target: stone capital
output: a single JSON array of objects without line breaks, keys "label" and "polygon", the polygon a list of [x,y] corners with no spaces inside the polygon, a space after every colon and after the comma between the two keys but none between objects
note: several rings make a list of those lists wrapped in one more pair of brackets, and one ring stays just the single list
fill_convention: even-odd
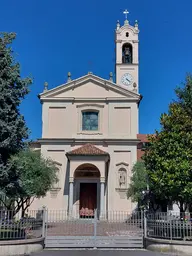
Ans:
[{"label": "stone capital", "polygon": [[74,177],[69,177],[69,183],[73,183],[74,181]]},{"label": "stone capital", "polygon": [[100,177],[100,183],[105,183],[105,177]]}]

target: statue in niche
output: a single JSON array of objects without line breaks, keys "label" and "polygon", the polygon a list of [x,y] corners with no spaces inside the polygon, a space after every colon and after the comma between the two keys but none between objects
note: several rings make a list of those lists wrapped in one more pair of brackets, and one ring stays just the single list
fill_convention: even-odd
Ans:
[{"label": "statue in niche", "polygon": [[126,185],[126,170],[122,168],[122,169],[119,170],[119,187],[124,187],[125,189]]}]

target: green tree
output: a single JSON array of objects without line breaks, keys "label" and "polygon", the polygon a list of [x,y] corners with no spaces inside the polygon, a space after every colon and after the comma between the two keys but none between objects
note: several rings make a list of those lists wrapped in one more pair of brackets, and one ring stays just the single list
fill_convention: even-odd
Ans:
[{"label": "green tree", "polygon": [[145,167],[145,163],[142,161],[138,161],[134,166],[132,170],[132,175],[130,184],[127,193],[127,197],[132,199],[133,202],[137,202],[138,204],[138,210],[147,209],[151,211],[156,211],[160,206],[163,207],[166,205],[166,200],[159,198],[151,189],[151,184],[149,183],[148,174],[147,176],[148,173]]},{"label": "green tree", "polygon": [[136,162],[132,169],[132,173],[131,180],[127,193],[127,197],[132,199],[133,202],[137,202],[138,204],[138,208],[139,208],[143,207],[145,203],[144,200],[144,194],[147,190],[148,185],[147,182],[147,174],[144,162],[140,161],[139,161],[137,162]]},{"label": "green tree", "polygon": [[[186,80],[183,86],[184,87],[177,87],[175,91],[178,99],[177,101],[187,113],[189,116],[191,122],[192,114],[192,81],[192,75],[190,74],[189,73],[186,77]],[[190,127],[191,129],[192,132],[192,127]]]},{"label": "green tree", "polygon": [[185,211],[191,200],[192,196],[192,123],[192,118],[190,114],[192,103],[191,98],[192,81],[191,76],[187,76],[186,82],[183,87],[180,87],[176,89],[177,100],[171,103],[167,114],[162,114],[160,120],[161,128],[160,132],[156,131],[155,136],[150,136],[149,138],[150,144],[145,153],[143,158],[147,169],[148,178],[151,185],[151,189],[160,199],[172,202],[178,202],[181,212]]},{"label": "green tree", "polygon": [[[16,183],[17,178],[17,174],[9,171],[10,167],[8,163],[10,156],[20,151],[25,145],[25,141],[28,137],[28,130],[26,126],[24,118],[21,114],[19,108],[21,102],[29,92],[29,86],[33,81],[29,78],[21,78],[20,71],[20,67],[19,63],[15,62],[12,49],[10,45],[16,37],[16,33],[0,33],[0,190],[7,194],[7,192],[10,194]],[[10,172],[12,176],[10,176]]]},{"label": "green tree", "polygon": [[[11,166],[10,171],[11,169],[15,176],[15,172],[17,176],[16,184],[14,187],[14,194],[7,194],[8,200],[4,202],[6,208],[10,208],[10,204],[11,206],[14,202],[14,214],[15,214],[22,209],[22,216],[24,216],[25,211],[31,204],[35,198],[39,198],[45,196],[46,194],[52,187],[57,181],[57,176],[56,167],[51,159],[46,159],[42,157],[39,151],[34,151],[27,149],[22,151],[12,156],[9,160],[9,165]],[[11,170],[10,173],[11,176]]]}]

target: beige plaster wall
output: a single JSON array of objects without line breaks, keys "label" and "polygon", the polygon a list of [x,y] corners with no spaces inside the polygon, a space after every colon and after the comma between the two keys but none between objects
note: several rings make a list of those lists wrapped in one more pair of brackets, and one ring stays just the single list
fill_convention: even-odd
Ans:
[{"label": "beige plaster wall", "polygon": [[48,126],[49,136],[52,138],[60,138],[64,136],[65,136],[65,131],[68,125],[67,124],[65,121],[67,117],[68,114],[67,113],[66,107],[58,106],[50,106],[48,110]]},{"label": "beige plaster wall", "polygon": [[[68,207],[69,184],[69,180],[73,179],[75,170],[82,164],[86,163],[95,165],[99,169],[101,174],[101,178],[105,178],[105,162],[103,159],[97,160],[93,159],[89,159],[80,157],[75,160],[71,161],[70,168],[65,153],[80,146],[71,147],[70,145],[53,145],[42,145],[42,153],[45,157],[49,157],[61,164],[60,169],[60,184],[61,188],[57,190],[53,190],[47,193],[46,197],[40,199],[36,199],[30,208],[31,209],[39,209],[45,206],[50,210],[62,210],[67,211]],[[105,201],[105,209],[109,211],[130,211],[134,209],[136,205],[126,198],[126,191],[118,191],[118,169],[122,167],[127,170],[127,188],[130,179],[132,167],[136,161],[137,155],[135,146],[128,146],[122,145],[116,146],[112,145],[107,147],[99,146],[99,148],[109,153],[110,155],[110,161],[108,173],[108,179],[106,180]],[[77,210],[78,202],[74,201],[74,211]],[[125,163],[127,165],[117,165],[121,163]],[[76,193],[74,190],[74,196]]]},{"label": "beige plaster wall", "polygon": [[[111,102],[107,103],[103,102],[94,103],[90,101],[85,104],[80,103],[64,102],[47,102],[43,103],[43,138],[106,138],[104,139],[111,138],[137,138],[138,128],[138,108],[137,103],[131,102]],[[82,111],[86,110],[95,110],[99,112],[99,127],[98,131],[82,131]]]},{"label": "beige plaster wall", "polygon": [[114,107],[112,111],[111,123],[110,130],[111,134],[115,135],[120,134],[123,136],[124,135],[130,135],[131,129],[131,110],[129,107],[115,106]]},{"label": "beige plaster wall", "polygon": [[39,209],[45,206],[50,210],[57,210],[61,209],[66,210],[68,209],[68,205],[69,183],[69,170],[68,161],[65,155],[67,151],[69,151],[70,147],[65,145],[42,145],[41,150],[42,153],[44,157],[50,158],[55,161],[59,163],[55,165],[59,168],[59,172],[58,174],[59,178],[59,182],[58,186],[50,191],[49,191],[45,197],[38,199],[34,200],[34,201],[30,208],[33,209]]},{"label": "beige plaster wall", "polygon": [[130,199],[127,199],[127,190],[119,190],[119,183],[118,170],[121,168],[125,168],[127,171],[127,184],[126,188],[128,188],[130,180],[132,173],[131,171],[133,166],[137,159],[137,153],[135,147],[136,146],[109,146],[108,151],[109,152],[111,157],[110,162],[109,168],[108,183],[108,210],[111,211],[131,211],[135,209],[136,205],[132,203]]},{"label": "beige plaster wall", "polygon": [[116,92],[105,88],[101,85],[98,83],[90,81],[88,81],[82,84],[79,84],[79,86],[75,87],[71,90],[68,90],[55,95],[56,98],[68,97],[81,98],[90,98],[88,97],[95,98],[101,98],[112,97],[116,97],[123,98],[124,96]]}]

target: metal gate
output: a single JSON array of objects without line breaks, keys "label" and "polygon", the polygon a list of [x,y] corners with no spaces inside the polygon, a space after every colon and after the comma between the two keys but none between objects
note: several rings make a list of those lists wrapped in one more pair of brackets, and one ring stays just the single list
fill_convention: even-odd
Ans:
[{"label": "metal gate", "polygon": [[74,214],[70,218],[67,211],[55,211],[47,211],[45,237],[45,247],[50,248],[143,248],[143,212],[131,212],[133,213],[123,212],[111,211],[104,214],[99,214],[96,210],[93,216],[79,216],[79,212],[75,217]]}]

